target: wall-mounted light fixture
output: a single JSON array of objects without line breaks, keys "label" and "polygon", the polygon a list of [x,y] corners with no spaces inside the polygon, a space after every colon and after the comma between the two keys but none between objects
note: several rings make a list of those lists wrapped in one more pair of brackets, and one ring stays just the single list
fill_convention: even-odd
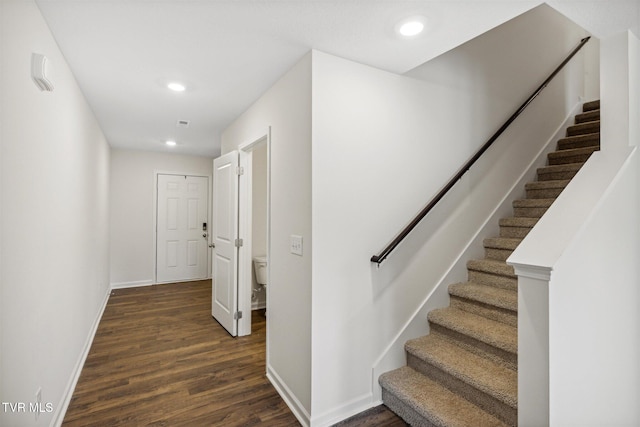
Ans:
[{"label": "wall-mounted light fixture", "polygon": [[47,74],[48,62],[46,57],[42,54],[32,53],[31,64],[31,72],[32,78],[37,87],[42,91],[47,91],[51,92],[54,88],[50,80],[48,79]]}]

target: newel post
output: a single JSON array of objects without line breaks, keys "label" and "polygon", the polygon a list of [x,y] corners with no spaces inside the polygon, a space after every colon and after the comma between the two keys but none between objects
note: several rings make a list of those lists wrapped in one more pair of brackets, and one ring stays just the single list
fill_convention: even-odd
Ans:
[{"label": "newel post", "polygon": [[515,273],[518,277],[518,425],[522,427],[533,426],[549,426],[549,421],[549,325],[549,285],[551,273],[551,268],[524,264],[509,263],[514,267]]}]

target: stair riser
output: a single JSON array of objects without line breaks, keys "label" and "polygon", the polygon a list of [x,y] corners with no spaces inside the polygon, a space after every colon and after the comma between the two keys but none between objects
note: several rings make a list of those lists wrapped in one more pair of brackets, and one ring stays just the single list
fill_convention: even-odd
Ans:
[{"label": "stair riser", "polygon": [[506,249],[486,248],[485,249],[485,257],[491,259],[493,259],[501,261],[506,261],[506,260],[513,252],[513,250]]},{"label": "stair riser", "polygon": [[582,113],[575,116],[575,123],[577,124],[594,121],[600,120],[600,112],[601,111],[597,110],[595,111],[591,111]]},{"label": "stair riser", "polygon": [[431,329],[431,333],[438,334],[442,337],[452,342],[466,350],[482,357],[485,357],[510,369],[517,370],[517,354],[511,353],[483,342],[477,340],[473,338],[442,326],[434,323],[430,323]]},{"label": "stair riser", "polygon": [[510,277],[492,274],[474,270],[468,270],[468,280],[476,283],[485,285],[492,286],[503,289],[517,290],[517,278]]},{"label": "stair riser", "polygon": [[548,209],[549,208],[514,208],[514,216],[516,217],[539,218],[541,218]]},{"label": "stair riser", "polygon": [[411,354],[407,354],[407,365],[455,393],[463,397],[474,404],[505,422],[511,425],[517,425],[517,409],[511,407],[492,396],[477,389],[472,386],[423,360],[420,359]]},{"label": "stair riser", "polygon": [[500,237],[511,238],[524,238],[530,232],[532,228],[526,227],[514,227],[500,226]]},{"label": "stair riser", "polygon": [[450,306],[462,310],[485,317],[486,318],[510,325],[511,326],[517,327],[517,312],[505,309],[458,297],[452,295],[450,299]]},{"label": "stair riser", "polygon": [[537,175],[538,181],[562,180],[569,180],[573,178],[576,174],[578,170],[573,171],[553,172],[549,172],[539,171]]},{"label": "stair riser", "polygon": [[598,121],[593,123],[585,123],[568,127],[567,130],[567,135],[568,137],[572,136],[583,135],[594,133],[598,133],[600,130],[600,125]]},{"label": "stair riser", "polygon": [[594,100],[596,101],[591,101],[583,104],[583,112],[585,112],[600,109],[600,101],[598,100]]},{"label": "stair riser", "polygon": [[401,417],[406,422],[410,425],[414,426],[435,427],[439,427],[436,425],[431,423],[419,414],[410,406],[406,404],[394,394],[386,389],[382,387],[382,399],[385,405],[392,411]]},{"label": "stair riser", "polygon": [[526,190],[526,197],[530,199],[553,199],[557,198],[560,193],[565,189],[563,188],[551,188],[547,189],[536,189]]},{"label": "stair riser", "polygon": [[561,151],[562,150],[582,148],[591,147],[599,147],[600,143],[600,138],[598,133],[593,136],[586,136],[577,138],[563,139],[558,141],[557,149]]},{"label": "stair riser", "polygon": [[[586,162],[592,153],[583,153],[585,154],[568,155],[554,156],[548,155],[548,165],[559,165],[575,163],[582,163]],[[561,152],[554,152],[557,153],[563,153]]]}]

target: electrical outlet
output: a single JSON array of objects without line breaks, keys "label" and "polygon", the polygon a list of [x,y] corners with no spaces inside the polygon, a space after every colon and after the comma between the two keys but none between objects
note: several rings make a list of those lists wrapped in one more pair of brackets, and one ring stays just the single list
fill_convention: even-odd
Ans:
[{"label": "electrical outlet", "polygon": [[38,388],[35,395],[36,399],[37,409],[35,412],[34,410],[36,422],[38,420],[40,412],[40,409],[42,405],[42,391],[41,387],[38,387]]},{"label": "electrical outlet", "polygon": [[295,235],[291,235],[290,238],[290,253],[302,256],[303,254],[303,247],[302,236]]}]

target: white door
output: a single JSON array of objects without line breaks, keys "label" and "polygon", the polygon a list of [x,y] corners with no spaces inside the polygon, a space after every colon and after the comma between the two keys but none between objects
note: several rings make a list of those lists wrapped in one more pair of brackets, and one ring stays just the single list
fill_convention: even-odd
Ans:
[{"label": "white door", "polygon": [[208,196],[208,177],[158,174],[157,179],[157,248],[156,259],[158,283],[205,279],[208,275],[208,240],[207,236]]},{"label": "white door", "polygon": [[213,254],[212,316],[233,336],[237,336],[237,293],[238,249],[236,245],[238,233],[238,152],[235,151],[214,159],[214,186],[213,197],[214,215],[212,231],[214,247]]}]

